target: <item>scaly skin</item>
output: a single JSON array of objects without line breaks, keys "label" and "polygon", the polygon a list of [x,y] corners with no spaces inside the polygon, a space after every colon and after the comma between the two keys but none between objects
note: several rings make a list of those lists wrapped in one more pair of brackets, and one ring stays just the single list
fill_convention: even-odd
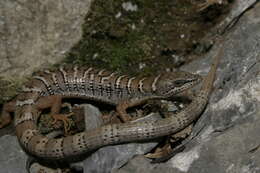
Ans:
[{"label": "scaly skin", "polygon": [[[34,103],[27,104],[22,106],[20,104],[20,110],[16,114],[16,133],[19,141],[24,150],[31,155],[37,158],[50,160],[63,161],[72,159],[76,159],[89,152],[104,146],[135,141],[142,141],[172,134],[177,132],[183,129],[197,119],[207,104],[215,78],[216,71],[219,61],[219,59],[222,54],[223,48],[214,59],[214,61],[208,74],[204,80],[201,89],[190,105],[180,112],[175,116],[171,116],[167,118],[151,122],[137,122],[133,123],[129,122],[127,123],[107,125],[90,131],[82,132],[72,136],[57,138],[59,139],[50,139],[40,134],[36,125],[36,117],[39,112]],[[35,93],[28,95],[24,94],[23,98],[31,99],[35,100],[39,98],[39,94]]]},{"label": "scaly skin", "polygon": [[82,67],[80,68],[76,67],[66,69],[61,67],[59,70],[53,71],[46,70],[38,73],[33,77],[35,78],[25,86],[23,90],[24,92],[17,97],[17,99],[5,104],[2,110],[0,121],[0,128],[2,128],[10,123],[11,119],[10,112],[14,112],[16,109],[15,105],[26,105],[32,103],[37,105],[37,109],[42,109],[52,107],[52,114],[58,114],[61,106],[61,99],[66,98],[77,97],[91,100],[104,102],[108,104],[116,105],[121,119],[125,122],[130,120],[125,111],[128,107],[136,106],[143,103],[150,99],[162,99],[170,97],[187,89],[200,82],[202,77],[185,72],[170,72],[151,77],[131,77],[124,75],[119,75],[113,71],[113,73],[103,70],[99,70],[92,68],[86,68]]},{"label": "scaly skin", "polygon": [[[195,98],[190,105],[176,115],[163,119],[151,122],[137,122],[133,123],[129,122],[120,124],[107,125],[90,131],[82,132],[72,136],[58,138],[56,139],[51,139],[41,135],[37,128],[36,121],[40,112],[37,106],[37,102],[42,98],[44,99],[39,92],[22,93],[21,98],[17,105],[19,109],[16,113],[15,119],[16,133],[21,146],[27,153],[39,159],[58,161],[64,161],[72,159],[76,159],[85,154],[101,147],[108,145],[137,141],[142,141],[172,134],[178,132],[186,127],[196,119],[197,119],[207,104],[211,91],[214,82],[216,70],[223,50],[221,50],[215,58],[210,70],[203,82],[202,87]],[[162,91],[158,89],[157,93],[170,93],[166,91]],[[52,89],[48,89],[47,82],[45,82],[45,83],[50,94]],[[64,91],[63,94],[65,95],[70,93]],[[165,82],[166,78],[162,83],[165,84],[170,82]],[[143,88],[139,87],[140,93]],[[142,82],[138,81],[140,87]],[[159,94],[155,96],[163,96]],[[71,86],[67,88],[73,88]],[[144,95],[140,96],[144,98]],[[165,94],[164,97],[168,97]],[[168,88],[169,86],[164,87]]]},{"label": "scaly skin", "polygon": [[200,82],[201,76],[195,75],[185,72],[171,72],[162,74],[152,77],[141,78],[124,76],[102,70],[98,70],[91,68],[80,68],[76,67],[65,69],[61,68],[56,71],[46,71],[36,74],[31,82],[24,87],[24,92],[18,96],[16,104],[17,110],[15,114],[15,120],[16,134],[23,149],[29,154],[39,159],[48,160],[65,160],[73,158],[76,159],[80,156],[88,152],[103,146],[113,144],[153,138],[158,137],[171,132],[171,128],[164,126],[168,124],[167,120],[158,122],[132,123],[128,123],[113,125],[109,125],[96,129],[92,131],[79,133],[75,135],[56,139],[51,139],[45,136],[41,135],[37,127],[37,120],[42,110],[51,107],[51,113],[59,113],[59,106],[61,102],[61,98],[67,98],[78,97],[102,102],[118,106],[117,110],[123,109],[122,114],[126,108],[140,104],[150,99],[166,99],[187,89]]}]

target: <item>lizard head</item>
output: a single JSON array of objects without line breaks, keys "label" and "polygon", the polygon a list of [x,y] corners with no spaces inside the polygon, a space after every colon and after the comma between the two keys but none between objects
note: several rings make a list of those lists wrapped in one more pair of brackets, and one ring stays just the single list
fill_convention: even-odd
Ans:
[{"label": "lizard head", "polygon": [[179,93],[183,91],[193,87],[195,85],[201,82],[202,78],[200,75],[194,74],[188,72],[180,71],[177,71],[173,72],[168,72],[163,74],[158,82],[158,88],[157,92],[159,92],[159,94],[163,96],[170,97]]}]

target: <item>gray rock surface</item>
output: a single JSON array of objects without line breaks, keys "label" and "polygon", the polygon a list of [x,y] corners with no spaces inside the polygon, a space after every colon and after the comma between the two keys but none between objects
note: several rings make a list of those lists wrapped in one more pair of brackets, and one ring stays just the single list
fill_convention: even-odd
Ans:
[{"label": "gray rock surface", "polygon": [[[214,91],[211,98],[210,103],[194,128],[193,138],[187,139],[188,143],[184,151],[176,155],[171,159],[165,163],[157,164],[151,164],[149,160],[140,155],[131,160],[124,166],[118,169],[113,169],[112,173],[143,172],[163,172],[168,173],[172,172],[177,173],[185,172],[194,173],[222,172],[229,173],[256,173],[260,172],[260,140],[259,136],[260,112],[260,16],[260,5],[259,3],[242,15],[232,29],[226,35],[224,44],[225,48],[225,56],[222,58]],[[28,0],[10,1],[4,0],[0,2],[0,11],[0,40],[6,44],[0,44],[1,74],[7,69],[12,69],[10,73],[21,73],[17,70],[13,70],[11,65],[17,63],[22,63],[18,67],[24,68],[23,65],[28,66],[27,59],[34,57],[43,58],[37,53],[44,52],[45,49],[53,46],[53,52],[46,55],[50,60],[40,60],[46,62],[53,62],[52,57],[56,56],[61,57],[62,52],[65,48],[61,48],[60,44],[65,47],[73,45],[70,41],[63,43],[55,41],[65,35],[54,37],[56,32],[50,31],[52,27],[57,26],[54,21],[41,20],[41,17],[37,16],[39,10],[50,10],[46,7],[52,8],[50,4],[57,5],[61,1],[40,1],[35,11],[29,5],[31,5]],[[16,141],[16,137],[7,135],[0,137],[0,172],[9,173],[21,173],[26,172],[25,167],[26,157]],[[216,47],[207,57],[186,66],[187,70],[204,74],[208,71],[211,58],[215,53],[217,49]],[[99,162],[106,166],[95,167],[101,171],[105,169],[111,168],[119,156],[116,154],[108,156],[112,161],[108,160]],[[23,24],[22,17],[30,16],[35,21],[31,23],[30,28],[26,29],[28,24]],[[92,169],[91,164],[104,156],[100,148],[101,154],[93,157],[92,161],[84,163]],[[50,20],[54,20],[53,16],[57,15],[55,11],[52,13],[44,13],[46,18]],[[21,15],[16,15],[21,10],[26,10],[30,11]],[[12,60],[17,57],[27,57],[22,61]],[[43,44],[44,38],[51,42],[48,46]],[[64,24],[60,29],[64,32],[67,28]],[[25,2],[28,2],[28,8],[23,9]],[[25,30],[20,36],[17,31],[22,31]],[[61,12],[66,6],[60,6]],[[16,21],[20,21],[20,24],[12,24]],[[46,29],[41,30],[41,23]],[[42,33],[49,36],[38,36]],[[44,22],[54,22],[48,25]],[[90,172],[86,168],[84,172]],[[74,29],[78,33],[80,30]],[[3,33],[8,33],[4,37]],[[245,2],[254,2],[252,1],[242,1]],[[70,4],[71,1],[65,1]],[[68,23],[69,27],[73,26]],[[76,1],[79,3],[84,1]]]},{"label": "gray rock surface", "polygon": [[84,115],[85,125],[85,129],[86,131],[94,129],[102,126],[103,124],[102,115],[100,111],[95,107],[89,104],[84,104],[86,105],[81,105],[84,109]]},{"label": "gray rock surface", "polygon": [[91,0],[67,0],[59,1],[47,0],[41,1],[19,0],[15,1],[5,0],[1,0],[0,4],[0,74],[3,76],[7,76],[11,77],[14,76],[19,77],[31,74],[34,69],[46,65],[57,63],[63,58],[65,53],[81,38],[81,25],[84,21],[84,18],[89,9]]},{"label": "gray rock surface", "polygon": [[[234,26],[226,35],[224,43],[225,49],[225,54],[221,61],[214,93],[213,93],[209,104],[206,110],[198,121],[193,132],[193,139],[186,145],[186,149],[182,152],[176,155],[165,163],[159,164],[149,164],[144,158],[138,157],[131,161],[116,172],[122,173],[139,172],[146,170],[151,173],[160,171],[167,173],[173,172],[178,173],[188,172],[193,173],[256,173],[260,172],[260,139],[259,135],[260,129],[260,29],[260,4],[258,3],[255,7],[246,12]],[[184,68],[188,70],[204,74],[208,71],[211,58],[217,49],[216,47],[209,56],[205,58],[190,64]]]},{"label": "gray rock surface", "polygon": [[3,173],[27,173],[26,169],[25,169],[27,157],[25,153],[24,153],[19,145],[15,136],[7,135],[5,135],[0,138],[0,162],[0,172]]},{"label": "gray rock surface", "polygon": [[[112,170],[117,169],[124,165],[126,163],[133,157],[137,155],[142,155],[146,153],[152,149],[156,144],[157,146],[157,142],[147,142],[145,143],[133,143],[111,146],[109,146],[101,148],[87,158],[83,161],[83,167],[84,173],[95,172],[109,172]],[[100,127],[102,123],[101,114],[98,109],[90,105],[82,105],[84,106],[85,118],[86,127],[88,127],[87,130],[90,130],[96,127]],[[139,119],[135,121],[138,121],[148,120],[151,121],[156,120],[161,117],[157,114],[151,114],[147,116]]]},{"label": "gray rock surface", "polygon": [[257,0],[235,0],[233,3],[233,5],[230,11],[223,21],[215,28],[216,30],[217,28],[218,32],[223,32],[235,24],[236,22],[240,17],[242,13],[243,12],[247,10],[252,7],[252,5],[256,4],[259,1]]}]

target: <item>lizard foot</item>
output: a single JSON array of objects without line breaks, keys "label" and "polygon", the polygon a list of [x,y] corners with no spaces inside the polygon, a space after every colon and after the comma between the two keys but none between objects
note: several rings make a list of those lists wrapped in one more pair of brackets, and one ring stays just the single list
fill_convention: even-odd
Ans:
[{"label": "lizard foot", "polygon": [[172,146],[175,144],[176,144],[184,139],[191,134],[192,130],[193,124],[190,125],[181,131],[170,136],[168,136],[168,137],[165,144],[164,145],[157,148],[155,150],[153,153],[149,153],[144,156],[151,159],[154,159],[154,162],[161,162],[167,160],[185,148],[184,145],[181,144],[174,147]]},{"label": "lizard foot", "polygon": [[70,114],[53,114],[51,115],[54,120],[53,120],[52,124],[54,125],[58,122],[56,121],[62,121],[64,125],[64,128],[65,134],[68,134],[68,132],[70,128],[71,124],[70,125],[70,121],[68,117],[74,114],[72,113],[68,113]]},{"label": "lizard foot", "polygon": [[168,153],[171,153],[172,151],[171,145],[168,143],[161,148],[156,148],[155,152],[153,153],[149,153],[144,156],[148,158],[151,159],[155,159],[162,158],[170,154]]}]

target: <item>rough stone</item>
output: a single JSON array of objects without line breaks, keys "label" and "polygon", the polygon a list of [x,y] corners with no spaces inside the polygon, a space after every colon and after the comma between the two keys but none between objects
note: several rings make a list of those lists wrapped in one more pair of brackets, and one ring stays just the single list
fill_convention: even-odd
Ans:
[{"label": "rough stone", "polygon": [[73,0],[75,1],[67,0],[60,1],[46,0],[42,1],[20,0],[15,1],[5,0],[0,0],[0,58],[0,70],[1,76],[18,77],[29,75],[37,68],[59,62],[63,58],[65,53],[81,38],[81,25],[84,21],[84,18],[89,9],[91,0]]},{"label": "rough stone", "polygon": [[235,24],[235,21],[237,21],[243,12],[249,9],[253,5],[259,1],[257,0],[237,0],[232,3],[234,3],[230,11],[223,21],[221,21],[221,22],[216,29],[220,32],[225,32],[225,30],[226,30],[234,24]]},{"label": "rough stone", "polygon": [[7,135],[0,137],[0,140],[0,164],[0,168],[1,168],[0,172],[7,173],[27,173],[26,169],[25,169],[27,157],[25,153],[24,153],[19,145],[15,136]]},{"label": "rough stone", "polygon": [[[187,139],[188,143],[185,150],[175,156],[165,163],[159,164],[149,164],[145,161],[137,161],[133,160],[117,171],[122,173],[133,172],[139,172],[139,170],[149,170],[149,172],[154,173],[159,171],[168,173],[172,172],[179,173],[187,172],[192,173],[206,173],[210,172],[215,173],[223,172],[230,173],[255,173],[260,172],[260,150],[259,152],[260,140],[259,135],[260,113],[259,109],[260,105],[260,38],[260,4],[258,3],[251,9],[247,11],[226,35],[223,44],[225,48],[225,52],[218,71],[218,79],[216,80],[215,89],[211,97],[209,105],[196,124],[191,138]],[[206,74],[208,70],[211,59],[217,48],[216,48],[206,57],[188,65],[184,68],[189,71],[196,71],[202,74]],[[133,167],[129,168],[133,163],[137,163]],[[204,69],[202,71],[197,69]]]},{"label": "rough stone", "polygon": [[[133,157],[137,155],[141,155],[146,153],[152,149],[158,143],[153,141],[154,142],[138,143],[133,143],[111,146],[109,146],[101,148],[83,161],[83,167],[84,173],[95,172],[109,172],[112,170],[118,169],[126,163]],[[101,114],[98,109],[90,105],[83,105],[84,107],[85,115],[85,119],[89,119],[85,122],[87,127],[91,125],[93,127],[87,129],[90,130],[93,128],[100,126],[102,121],[101,118]],[[135,121],[141,121],[148,120],[152,121],[157,119],[160,118],[160,114],[149,114],[149,115],[143,118],[141,118]]]},{"label": "rough stone", "polygon": [[[142,156],[135,157],[124,166],[120,168],[111,170],[114,173],[119,172],[123,173],[132,172],[147,172],[154,173],[158,171],[168,173],[172,172],[179,173],[183,172],[196,173],[220,172],[233,173],[255,173],[260,172],[260,140],[259,136],[260,110],[260,51],[260,5],[259,3],[242,15],[225,36],[225,41],[222,43],[225,47],[225,52],[218,71],[218,78],[209,105],[196,124],[192,136],[195,138],[188,138],[186,148],[183,152],[179,153],[165,163],[157,164],[152,164]],[[28,31],[24,33],[24,37],[11,35],[23,27],[11,24],[13,18],[6,20],[4,13],[12,13],[14,16],[14,10],[21,10],[23,6],[17,8],[17,4],[24,4],[28,0],[18,1],[7,1],[5,0],[0,2],[1,8],[4,7],[12,10],[0,10],[0,26],[11,27],[8,31],[7,37],[2,37],[3,28],[0,29],[1,37],[6,44],[0,45],[0,49],[9,44],[13,44],[14,49],[1,51],[1,57],[28,56],[37,55],[32,53],[39,51],[36,47],[31,46],[38,42],[34,38],[42,39],[39,37],[32,37]],[[13,136],[2,136],[0,139],[0,153],[6,153],[0,155],[0,163],[1,171],[9,173],[26,172],[25,167],[26,157]],[[186,70],[203,74],[207,74],[212,57],[216,52],[218,48],[214,48],[207,57],[194,62],[186,66]],[[106,160],[98,161],[103,164],[107,164],[105,169],[103,165],[95,167],[95,172],[113,169],[114,160],[120,157],[116,154],[107,156]],[[102,151],[106,149],[102,147],[101,154],[91,156],[87,159],[93,157],[92,161],[84,164],[91,167],[92,162],[101,159],[104,155]],[[32,50],[24,56],[23,51],[16,42],[22,39],[25,43],[26,52]],[[5,63],[4,67],[10,67],[12,57],[1,64]],[[38,4],[38,8],[43,7],[52,1],[45,1]],[[37,9],[31,17],[37,21],[45,21],[37,18]],[[37,28],[39,24],[31,28],[33,34],[40,32]],[[21,38],[13,41],[8,37]],[[114,153],[118,146],[114,146]],[[24,60],[22,64],[28,65]],[[33,43],[30,46],[29,40]],[[55,48],[59,53],[60,49]],[[135,145],[134,150],[138,150]],[[25,37],[31,38],[25,40]],[[29,16],[31,8],[28,13]]]}]

